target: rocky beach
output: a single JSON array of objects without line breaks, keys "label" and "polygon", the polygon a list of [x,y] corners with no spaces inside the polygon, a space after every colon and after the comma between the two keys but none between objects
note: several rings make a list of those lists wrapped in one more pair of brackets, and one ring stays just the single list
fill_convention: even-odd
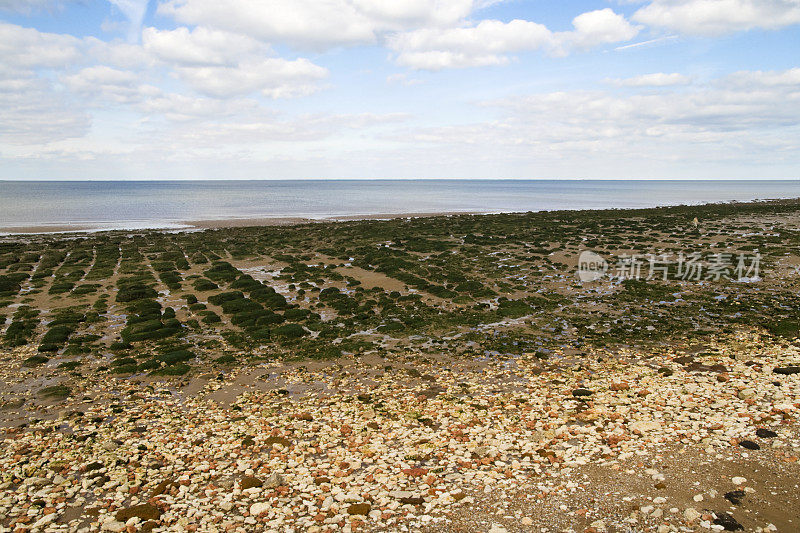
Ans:
[{"label": "rocky beach", "polygon": [[[796,335],[792,244],[798,203],[783,202],[574,215],[577,230],[556,241],[548,224],[573,218],[568,214],[473,216],[221,230],[210,233],[18,237],[6,239],[5,280],[20,280],[6,295],[7,316],[3,350],[0,464],[0,532],[93,531],[437,531],[456,532],[799,531],[800,347]],[[588,237],[597,253],[610,254],[606,244],[631,237],[641,219],[658,228],[679,227],[677,239],[657,232],[636,246],[727,246],[750,251],[753,241],[765,259],[761,282],[645,281],[632,285],[610,276],[583,284],[576,281],[577,253]],[[459,261],[472,257],[477,265],[459,270],[473,280],[424,286],[404,273],[414,268],[408,261],[395,271],[380,267],[375,256],[360,264],[357,256],[400,226],[420,241],[392,239],[385,249],[408,250],[433,280],[439,247]],[[344,262],[331,265],[335,241],[309,245],[318,230],[344,243],[358,233],[366,248],[343,252]],[[247,250],[233,247],[261,231],[281,242],[282,256],[263,239]],[[273,335],[264,339],[262,326],[246,326],[242,309],[270,319]],[[277,332],[289,330],[271,314],[292,319],[304,333],[291,338]],[[162,310],[135,321],[150,297]],[[47,254],[60,247],[68,252],[53,266]],[[534,253],[525,259],[514,249],[536,243]],[[391,320],[400,310],[427,318],[421,322],[408,317]],[[192,320],[214,309],[220,321]],[[264,264],[273,276],[258,276],[255,264]],[[694,229],[694,215],[702,216],[705,229]],[[85,263],[69,263],[89,249]],[[253,311],[256,300],[272,311]],[[365,314],[368,304],[385,311]]]},{"label": "rocky beach", "polygon": [[592,360],[543,364],[531,357],[481,362],[449,362],[413,356],[305,364],[273,363],[177,383],[101,380],[86,385],[94,393],[41,409],[58,413],[52,420],[33,421],[24,428],[7,429],[2,448],[3,496],[0,505],[6,531],[594,531],[793,531],[800,527],[798,480],[800,384],[800,347],[764,344],[758,335],[742,334],[710,348],[711,354],[618,352],[593,354]]}]

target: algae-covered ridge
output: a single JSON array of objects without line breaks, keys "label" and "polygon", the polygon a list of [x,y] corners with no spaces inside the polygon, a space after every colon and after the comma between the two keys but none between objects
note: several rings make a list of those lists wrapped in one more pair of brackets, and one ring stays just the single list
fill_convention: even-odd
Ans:
[{"label": "algae-covered ridge", "polygon": [[[55,373],[105,372],[116,375],[156,374],[174,375],[213,365],[245,364],[252,358],[329,358],[414,349],[420,353],[497,357],[528,355],[540,357],[604,346],[656,345],[690,334],[699,341],[745,327],[756,327],[776,336],[794,338],[800,324],[792,265],[800,235],[794,222],[800,206],[796,200],[632,210],[573,211],[339,222],[281,227],[246,227],[182,233],[150,231],[70,235],[6,237],[0,242],[0,342],[8,348],[37,346],[24,363],[29,366],[47,365]],[[635,280],[582,283],[576,278],[577,256],[588,249],[610,259],[625,254],[699,253],[761,254],[761,283],[740,283],[735,280]]]}]

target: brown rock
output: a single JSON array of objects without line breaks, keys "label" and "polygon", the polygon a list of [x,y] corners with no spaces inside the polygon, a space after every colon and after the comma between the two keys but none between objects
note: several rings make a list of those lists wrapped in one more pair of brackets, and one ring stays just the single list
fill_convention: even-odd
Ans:
[{"label": "brown rock", "polygon": [[287,447],[291,446],[291,441],[283,437],[272,436],[265,440],[265,445],[270,446],[277,444]]},{"label": "brown rock", "polygon": [[259,487],[259,488],[263,486],[263,481],[258,478],[250,476],[244,476],[240,482],[240,486],[242,490]]},{"label": "brown rock", "polygon": [[174,482],[171,478],[163,481],[156,486],[152,493],[153,497],[161,495],[166,493]]},{"label": "brown rock", "polygon": [[353,504],[348,507],[347,511],[349,515],[361,515],[365,516],[369,513],[371,509],[371,505],[367,503],[360,503],[358,504]]},{"label": "brown rock", "polygon": [[608,446],[614,446],[618,444],[623,441],[629,440],[631,438],[626,435],[613,434],[609,436],[606,440]]},{"label": "brown rock", "polygon": [[116,513],[115,519],[120,522],[125,522],[131,518],[136,517],[142,520],[158,520],[161,515],[160,509],[153,505],[149,504],[141,504],[126,509],[122,509]]}]

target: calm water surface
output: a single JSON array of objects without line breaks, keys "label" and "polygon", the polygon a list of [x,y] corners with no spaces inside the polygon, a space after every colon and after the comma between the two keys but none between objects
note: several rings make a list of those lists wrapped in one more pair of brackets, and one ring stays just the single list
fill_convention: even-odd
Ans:
[{"label": "calm water surface", "polygon": [[84,226],[98,229],[180,227],[183,221],[212,219],[304,217],[315,218],[385,214],[448,212],[513,212],[563,209],[629,208],[739,200],[800,197],[800,181],[571,181],[549,180],[316,180],[312,181],[254,181],[24,182],[0,181],[0,228],[40,226]]}]

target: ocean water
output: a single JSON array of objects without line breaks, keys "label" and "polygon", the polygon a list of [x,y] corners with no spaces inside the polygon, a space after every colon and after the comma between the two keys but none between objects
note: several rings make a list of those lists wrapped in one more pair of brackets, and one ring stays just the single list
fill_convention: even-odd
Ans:
[{"label": "ocean water", "polygon": [[303,217],[312,219],[390,214],[447,212],[474,212],[487,213],[571,209],[628,208],[727,201],[800,197],[800,181],[638,181],[616,180],[589,181],[533,180],[324,180],[288,181],[140,181],[26,182],[0,181],[0,229],[49,226],[71,226],[96,229],[182,228],[187,221],[221,219]]}]

